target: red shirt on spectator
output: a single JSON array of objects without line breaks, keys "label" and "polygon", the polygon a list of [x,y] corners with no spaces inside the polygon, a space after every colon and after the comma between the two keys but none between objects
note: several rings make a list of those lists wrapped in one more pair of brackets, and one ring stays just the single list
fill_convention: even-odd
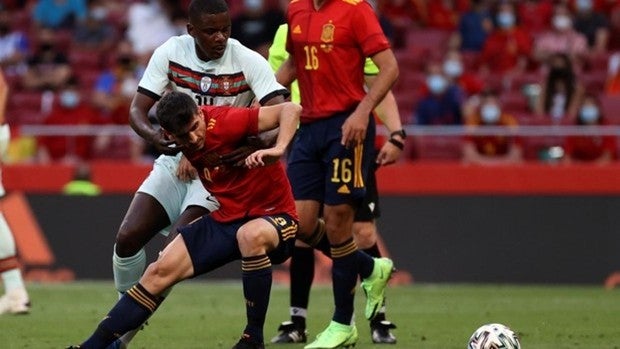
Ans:
[{"label": "red shirt on spectator", "polygon": [[480,61],[485,63],[489,68],[491,72],[504,73],[516,67],[520,57],[525,56],[529,57],[532,51],[532,41],[528,32],[518,27],[507,30],[495,30],[486,40],[480,59]]},{"label": "red shirt on spectator", "polygon": [[533,33],[537,33],[545,31],[550,27],[550,23],[553,11],[553,5],[552,1],[546,0],[539,1],[521,1],[517,2],[517,12],[521,27],[528,28],[528,30]]}]

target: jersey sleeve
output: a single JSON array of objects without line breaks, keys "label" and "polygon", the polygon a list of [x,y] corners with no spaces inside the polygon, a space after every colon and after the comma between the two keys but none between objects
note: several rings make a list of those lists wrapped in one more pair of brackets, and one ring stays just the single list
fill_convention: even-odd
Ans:
[{"label": "jersey sleeve", "polygon": [[351,15],[352,27],[356,29],[354,32],[361,47],[366,57],[370,57],[377,53],[386,49],[390,48],[389,42],[385,36],[378,20],[377,16],[370,5],[366,2],[362,2],[354,7],[356,13]]},{"label": "jersey sleeve", "polygon": [[271,67],[265,58],[258,53],[248,49],[247,55],[243,61],[244,66],[243,71],[247,74],[246,78],[251,89],[260,103],[263,104],[276,95],[284,95],[288,96],[288,90],[281,85],[276,80],[275,75]]},{"label": "jersey sleeve", "polygon": [[138,86],[138,91],[139,91],[157,100],[162,96],[166,88],[169,84],[168,71],[168,67],[169,57],[168,53],[172,45],[174,38],[171,38],[155,50],[149,61]]}]

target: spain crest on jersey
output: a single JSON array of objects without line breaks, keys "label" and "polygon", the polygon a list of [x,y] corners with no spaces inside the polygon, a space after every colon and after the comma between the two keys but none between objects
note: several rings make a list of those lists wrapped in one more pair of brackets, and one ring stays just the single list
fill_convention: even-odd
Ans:
[{"label": "spain crest on jersey", "polygon": [[321,36],[321,41],[328,43],[333,42],[334,38],[335,27],[331,21],[328,23],[323,25]]},{"label": "spain crest on jersey", "polygon": [[207,76],[203,76],[200,81],[200,88],[203,92],[207,92],[210,88],[212,83],[212,81],[211,77]]}]

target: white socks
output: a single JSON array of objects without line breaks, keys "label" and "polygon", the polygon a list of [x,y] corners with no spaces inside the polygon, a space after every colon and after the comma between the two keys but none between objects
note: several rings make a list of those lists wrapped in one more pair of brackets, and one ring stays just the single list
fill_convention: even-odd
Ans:
[{"label": "white socks", "polygon": [[[16,256],[16,248],[14,239],[10,228],[1,212],[0,215],[0,260]],[[5,292],[18,289],[25,289],[21,271],[17,268],[0,273],[4,284]]]},{"label": "white socks", "polygon": [[122,258],[117,255],[115,246],[114,245],[113,264],[113,271],[115,287],[119,293],[123,293],[128,290],[139,281],[146,267],[146,254],[143,248],[133,256]]}]

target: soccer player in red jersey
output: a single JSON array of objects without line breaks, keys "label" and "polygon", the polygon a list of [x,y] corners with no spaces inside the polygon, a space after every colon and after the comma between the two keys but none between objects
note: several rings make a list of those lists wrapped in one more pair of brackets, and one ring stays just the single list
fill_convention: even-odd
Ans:
[{"label": "soccer player in red jersey", "polygon": [[[220,209],[195,221],[189,225],[179,229],[179,233],[160,255],[158,259],[147,268],[139,283],[126,292],[86,341],[75,348],[98,349],[106,348],[124,333],[142,325],[164,300],[162,294],[166,289],[183,280],[206,273],[235,260],[241,259],[244,297],[246,305],[247,323],[241,338],[233,349],[264,349],[263,328],[270,294],[272,278],[272,264],[282,263],[290,256],[298,226],[293,196],[283,165],[277,159],[284,153],[297,129],[301,107],[291,102],[258,108],[239,108],[224,106],[208,106],[198,107],[192,97],[182,92],[170,92],[161,99],[158,105],[156,115],[166,135],[183,153],[196,169],[205,188],[216,196],[221,204]],[[231,152],[248,137],[280,127],[274,146],[251,153],[245,160],[245,166],[226,165],[220,161],[220,155]]]},{"label": "soccer player in red jersey", "polygon": [[[334,348],[354,345],[358,338],[357,329],[352,321],[355,288],[358,275],[363,279],[362,286],[367,297],[365,314],[368,319],[374,318],[383,301],[385,288],[393,267],[392,261],[386,258],[373,258],[357,249],[351,234],[355,210],[365,195],[365,181],[373,163],[374,121],[370,114],[394,83],[398,75],[397,63],[372,7],[364,0],[293,0],[288,7],[287,20],[289,27],[286,48],[290,55],[277,72],[278,82],[288,86],[296,77],[299,83],[302,107],[301,124],[288,158],[287,170],[300,220],[299,238],[314,247],[327,236],[333,263],[332,274],[335,310],[331,323],[307,348]],[[363,65],[366,57],[370,57],[380,70],[368,93],[364,89]],[[325,224],[320,224],[318,218],[322,205]]]}]

